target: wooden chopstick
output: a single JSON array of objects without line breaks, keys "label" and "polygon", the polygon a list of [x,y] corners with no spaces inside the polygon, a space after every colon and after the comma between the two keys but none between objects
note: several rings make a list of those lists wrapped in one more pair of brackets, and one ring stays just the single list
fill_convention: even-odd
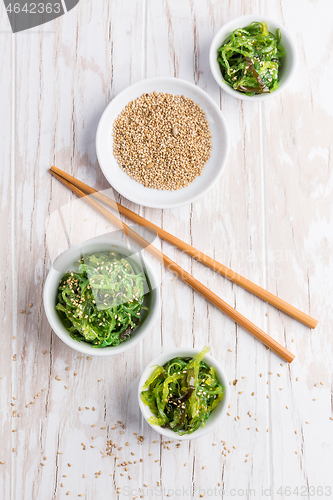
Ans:
[{"label": "wooden chopstick", "polygon": [[258,327],[242,315],[205,286],[168,257],[120,220],[114,215],[69,181],[59,175],[53,170],[51,170],[53,175],[76,194],[103,215],[118,228],[131,238],[150,254],[166,266],[166,267],[203,296],[232,319],[289,363],[292,362],[295,356],[284,347],[264,332]]},{"label": "wooden chopstick", "polygon": [[181,240],[144,218],[82,182],[52,165],[50,170],[88,193],[140,225],[153,229],[163,240],[167,241],[221,275],[255,295],[297,320],[309,327],[314,329],[317,325],[318,321],[288,303],[242,276]]}]

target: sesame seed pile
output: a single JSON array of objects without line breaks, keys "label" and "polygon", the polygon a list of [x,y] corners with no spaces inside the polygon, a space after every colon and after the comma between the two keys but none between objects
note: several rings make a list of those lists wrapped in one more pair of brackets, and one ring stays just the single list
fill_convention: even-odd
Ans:
[{"label": "sesame seed pile", "polygon": [[201,174],[210,156],[212,147],[209,125],[202,108],[192,100],[183,96],[154,92],[148,94],[144,94],[127,105],[116,119],[114,123],[113,134],[113,152],[121,168],[132,178],[146,187],[161,190],[178,190],[190,184],[195,178]]}]

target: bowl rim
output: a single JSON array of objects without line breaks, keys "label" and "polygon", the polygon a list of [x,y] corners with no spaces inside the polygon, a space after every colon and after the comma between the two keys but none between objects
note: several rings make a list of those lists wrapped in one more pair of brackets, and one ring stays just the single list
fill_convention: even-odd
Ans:
[{"label": "bowl rim", "polygon": [[[110,246],[113,250],[121,252],[120,250],[124,251],[124,255],[130,256],[132,259],[137,253],[132,246],[111,238],[101,237],[97,237],[82,242],[69,248],[63,252],[55,259],[44,283],[43,296],[43,300],[44,310],[48,321],[53,331],[66,345],[79,352],[95,356],[110,356],[120,354],[130,349],[139,343],[146,336],[153,325],[160,307],[160,292],[159,283],[155,271],[150,263],[141,252],[140,257],[143,261],[147,274],[152,285],[153,305],[144,323],[141,328],[129,343],[126,341],[115,347],[111,347],[103,349],[98,349],[93,347],[89,343],[79,342],[71,338],[64,326],[59,328],[55,321],[56,310],[52,305],[53,295],[56,293],[53,281],[58,282],[59,276],[65,273],[55,269],[55,265],[58,259],[64,259],[66,253],[76,254],[74,252],[91,253],[98,252],[97,248],[93,250],[83,248],[90,245],[96,247]],[[71,266],[75,261],[71,257]],[[99,251],[107,251],[105,248]]]},{"label": "bowl rim", "polygon": [[[230,95],[241,100],[256,101],[263,101],[274,97],[282,92],[287,87],[294,76],[297,66],[297,50],[295,42],[293,38],[283,24],[276,19],[261,15],[248,14],[234,18],[223,24],[214,36],[210,46],[209,57],[210,68],[213,76],[217,84],[226,92]],[[231,25],[241,23],[245,25],[255,21],[266,21],[268,25],[274,26],[280,29],[283,38],[287,39],[290,48],[291,66],[290,70],[282,84],[272,93],[263,95],[247,96],[233,89],[225,83],[222,77],[220,69],[216,60],[216,47],[217,43],[222,44],[229,34],[224,32],[228,32]],[[234,29],[238,28],[230,29],[230,34]]]},{"label": "bowl rim", "polygon": [[162,366],[175,356],[193,356],[201,352],[202,348],[184,347],[179,347],[165,351],[161,353],[148,363],[142,373],[138,386],[138,400],[140,409],[143,417],[151,428],[160,434],[176,440],[189,440],[201,437],[212,431],[218,424],[224,413],[224,411],[229,402],[230,396],[229,382],[225,372],[220,363],[211,355],[207,353],[203,359],[210,366],[215,366],[219,378],[225,390],[225,394],[223,399],[213,412],[217,412],[214,421],[207,420],[205,427],[201,427],[192,434],[187,434],[180,436],[175,432],[169,429],[164,429],[159,426],[150,424],[148,420],[152,414],[148,406],[144,405],[141,399],[141,391],[145,382],[154,369],[157,364]]},{"label": "bowl rim", "polygon": [[[98,125],[96,135],[96,151],[99,164],[104,175],[110,184],[120,195],[136,204],[150,208],[169,209],[188,205],[196,201],[205,195],[217,182],[225,168],[230,150],[230,140],[228,126],[222,111],[210,95],[198,86],[188,81],[175,77],[165,77],[161,76],[157,77],[143,79],[128,86],[116,95],[110,102],[104,110]],[[149,195],[143,204],[142,197],[129,196],[126,190],[126,186],[119,185],[120,183],[111,182],[110,178],[111,176],[105,164],[104,153],[102,153],[103,144],[102,133],[111,107],[127,93],[130,89],[134,89],[145,83],[149,85],[156,82],[165,82],[166,85],[177,82],[186,89],[191,89],[198,93],[214,110],[218,115],[224,131],[224,148],[223,153],[220,157],[219,164],[215,174],[204,189],[200,189],[198,193],[188,197],[185,201],[165,202],[153,202],[149,200]],[[166,88],[165,92],[169,91]]]}]

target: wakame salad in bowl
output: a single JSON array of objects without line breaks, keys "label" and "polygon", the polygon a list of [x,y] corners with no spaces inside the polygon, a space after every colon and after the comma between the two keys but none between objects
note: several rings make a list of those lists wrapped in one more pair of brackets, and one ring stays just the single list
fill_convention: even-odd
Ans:
[{"label": "wakame salad in bowl", "polygon": [[213,357],[208,354],[209,348],[205,347],[201,351],[193,348],[178,348],[161,354],[150,363],[143,373],[139,384],[138,395],[140,408],[145,419],[160,434],[176,439],[186,440],[199,437],[209,432],[215,427],[225,411],[229,398],[229,384],[226,376],[221,366]]},{"label": "wakame salad in bowl", "polygon": [[149,330],[159,308],[159,290],[156,276],[150,264],[138,253],[119,242],[108,239],[97,238],[71,248],[65,252],[55,261],[46,281],[44,291],[44,306],[49,323],[59,338],[71,347],[81,352],[102,356],[120,353],[130,348],[140,341]]},{"label": "wakame salad in bowl", "polygon": [[245,100],[263,100],[276,95],[282,91],[290,81],[296,69],[296,47],[288,31],[279,23],[261,16],[248,15],[233,20],[224,25],[215,36],[212,42],[210,50],[210,62],[211,70],[216,81],[223,90],[237,98]]}]

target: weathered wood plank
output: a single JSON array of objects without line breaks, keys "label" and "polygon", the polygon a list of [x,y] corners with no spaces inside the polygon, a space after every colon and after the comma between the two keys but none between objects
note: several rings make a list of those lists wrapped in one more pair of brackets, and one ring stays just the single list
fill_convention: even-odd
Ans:
[{"label": "weathered wood plank", "polygon": [[[4,220],[11,214],[9,166],[11,138],[16,144],[16,174],[12,180],[16,197],[15,254],[17,265],[11,274],[10,243],[12,225],[2,224],[8,244],[1,246],[3,269],[1,276],[4,325],[11,324],[17,332],[12,348],[10,336],[5,335],[0,356],[2,397],[1,410],[10,406],[11,386],[16,389],[17,433],[12,434],[10,412],[1,414],[2,434],[7,437],[0,469],[3,498],[63,498],[66,494],[90,498],[140,496],[145,487],[170,489],[183,488],[196,500],[200,488],[248,489],[254,488],[259,498],[262,488],[272,488],[272,498],[285,498],[277,494],[278,487],[332,486],[329,467],[332,460],[332,390],[331,333],[330,316],[332,241],[332,180],[330,134],[333,104],[327,97],[331,61],[329,3],[302,2],[302,24],[299,20],[299,4],[277,0],[266,5],[252,1],[220,2],[216,0],[143,0],[82,2],[67,15],[43,27],[16,36],[16,82],[11,82],[12,35],[2,34],[6,46],[1,56],[2,122],[1,183]],[[51,331],[43,312],[42,289],[46,274],[61,245],[53,235],[50,214],[63,206],[71,245],[112,228],[46,173],[52,162],[100,190],[109,187],[96,162],[95,135],[98,121],[109,100],[131,83],[152,76],[176,76],[195,83],[218,102],[230,128],[231,152],[225,171],[211,192],[191,206],[163,211],[138,207],[115,194],[116,199],[242,274],[320,319],[319,326],[313,333],[163,242],[155,242],[163,251],[296,354],[294,364],[281,366],[278,358],[155,262],[162,284],[162,313],[146,340],[130,352],[113,359],[89,359],[67,348]],[[211,436],[175,447],[176,442],[163,446],[163,440],[140,418],[136,391],[141,370],[157,353],[178,345],[207,346],[224,367],[230,380],[239,379],[232,389],[230,413]],[[221,92],[210,74],[208,59],[210,40],[226,20],[257,11],[279,19],[295,34],[301,60],[293,88],[263,105],[238,101]],[[10,137],[11,97],[15,88],[16,133]],[[112,456],[104,456],[108,439],[117,444]],[[8,29],[5,13],[1,10],[1,25]],[[117,464],[131,461],[127,471]],[[146,437],[139,445],[135,433]],[[29,310],[29,314],[17,314],[19,309]]]},{"label": "weathered wood plank", "polygon": [[12,478],[13,472],[12,451],[15,441],[15,435],[12,431],[17,420],[14,416],[16,409],[16,403],[13,399],[15,386],[13,387],[12,369],[14,372],[16,365],[13,359],[16,344],[15,335],[16,295],[15,277],[12,272],[15,271],[15,261],[13,261],[14,237],[13,230],[15,213],[13,200],[14,178],[12,170],[14,159],[12,155],[12,131],[14,127],[12,109],[14,86],[12,81],[13,75],[12,59],[15,49],[13,35],[12,37],[6,13],[3,8],[0,12],[0,24],[2,47],[0,58],[0,92],[1,96],[0,105],[0,135],[2,143],[0,151],[0,221],[1,233],[0,256],[0,288],[1,320],[0,341],[1,345],[0,356],[0,473],[0,496],[5,499],[10,497],[12,490]]},{"label": "weathered wood plank", "polygon": [[[271,330],[277,323],[283,327],[277,332],[277,339],[296,353],[297,357],[289,368],[272,363],[271,408],[271,427],[272,459],[274,466],[272,473],[272,486],[276,492],[279,487],[291,486],[292,492],[297,486],[310,498],[311,494],[319,495],[317,487],[333,486],[329,470],[333,456],[332,439],[332,412],[331,383],[332,363],[329,355],[332,351],[332,328],[328,318],[331,307],[329,298],[332,294],[332,273],[330,269],[330,261],[332,254],[332,192],[333,180],[330,159],[332,143],[329,131],[332,127],[332,103],[330,99],[323,101],[323,94],[332,56],[327,53],[326,63],[318,59],[316,50],[317,42],[307,34],[310,26],[313,32],[320,33],[320,44],[325,54],[332,35],[332,24],[325,16],[329,5],[306,2],[302,4],[302,23],[297,19],[295,7],[286,2],[277,3],[271,12],[283,22],[293,35],[298,45],[299,64],[294,83],[282,95],[263,106],[263,129],[266,207],[265,220],[267,236],[268,287],[282,297],[320,320],[316,330],[310,330],[270,307],[269,325]],[[277,129],[275,123],[281,124]]]}]

